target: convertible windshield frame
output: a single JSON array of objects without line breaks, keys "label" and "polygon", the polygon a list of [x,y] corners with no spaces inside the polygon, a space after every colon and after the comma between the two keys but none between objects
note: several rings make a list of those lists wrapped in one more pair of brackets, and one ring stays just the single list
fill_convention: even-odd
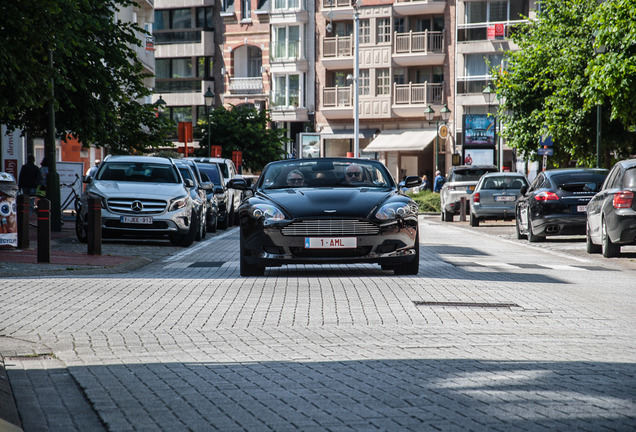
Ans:
[{"label": "convertible windshield frame", "polygon": [[[260,177],[256,188],[263,190],[285,189],[292,188],[376,188],[393,189],[397,187],[392,177],[384,165],[378,161],[362,159],[338,158],[313,158],[311,159],[297,159],[274,162],[267,165]],[[351,171],[358,171],[358,169],[348,168],[356,164],[361,173],[360,181],[356,181],[358,176],[349,177],[350,181],[347,180],[347,168]],[[303,182],[288,182],[288,176],[295,171],[291,177],[296,178],[301,177]]]}]

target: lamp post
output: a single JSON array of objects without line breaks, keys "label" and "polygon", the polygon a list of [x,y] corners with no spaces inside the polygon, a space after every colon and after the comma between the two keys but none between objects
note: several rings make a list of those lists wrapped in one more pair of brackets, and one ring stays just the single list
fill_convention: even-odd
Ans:
[{"label": "lamp post", "polygon": [[212,153],[210,137],[210,109],[214,100],[214,94],[211,90],[211,86],[208,86],[207,90],[204,95],[205,104],[206,110],[206,115],[208,128],[207,139],[207,144],[210,155],[212,158]]},{"label": "lamp post", "polygon": [[[596,168],[600,168],[600,153],[601,143],[602,135],[601,137],[602,119],[602,103],[599,101],[597,105],[597,123],[596,146]],[[597,55],[605,53],[605,45],[597,45],[595,42],[597,36],[597,32],[595,31],[593,36],[594,40],[594,50]]]},{"label": "lamp post", "polygon": [[355,40],[354,49],[354,80],[353,78],[354,86],[354,157],[360,157],[359,144],[359,69],[359,7],[362,0],[356,0],[354,4],[354,35]]},{"label": "lamp post", "polygon": [[[496,93],[493,89],[489,83],[483,90],[482,93],[484,99],[488,106],[488,114],[490,114],[490,108],[496,97]],[[495,131],[495,136],[497,140],[496,146],[497,152],[497,166],[500,171],[501,169],[501,159],[500,145],[499,138],[497,134],[497,128],[496,124],[497,120],[495,115],[494,123]]]},{"label": "lamp post", "polygon": [[[438,139],[440,135],[440,124],[445,126],[451,115],[451,111],[445,103],[440,112],[441,121],[439,120],[436,121],[436,133],[434,149],[434,171],[438,171]],[[432,121],[435,115],[435,112],[429,104],[424,112],[426,118],[429,122]]]}]

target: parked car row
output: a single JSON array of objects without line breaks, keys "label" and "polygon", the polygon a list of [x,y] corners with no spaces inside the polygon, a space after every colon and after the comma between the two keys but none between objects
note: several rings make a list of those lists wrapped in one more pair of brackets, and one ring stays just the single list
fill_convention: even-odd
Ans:
[{"label": "parked car row", "polygon": [[88,198],[97,198],[101,205],[102,238],[168,238],[172,244],[186,247],[206,237],[208,231],[215,232],[217,228],[226,229],[234,219],[234,190],[228,190],[226,186],[229,176],[236,176],[236,170],[231,160],[219,158],[202,160],[191,158],[175,160],[168,158],[148,156],[108,156],[94,172],[84,178],[86,187],[81,199],[81,207],[76,217],[76,234],[80,242],[88,242]]},{"label": "parked car row", "polygon": [[551,236],[562,235],[586,235],[587,253],[601,253],[606,257],[619,256],[621,245],[636,245],[636,159],[617,162],[611,170],[588,168],[570,168],[541,171],[530,185],[523,174],[493,172],[492,167],[453,167],[448,175],[440,196],[442,221],[452,222],[454,214],[458,213],[462,196],[469,205],[465,213],[470,215],[470,226],[477,226],[483,220],[515,220],[517,239],[526,239],[530,242],[540,242]]}]

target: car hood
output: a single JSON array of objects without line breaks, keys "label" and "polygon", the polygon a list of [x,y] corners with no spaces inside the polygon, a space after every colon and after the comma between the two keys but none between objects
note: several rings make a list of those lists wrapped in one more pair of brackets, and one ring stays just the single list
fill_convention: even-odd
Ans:
[{"label": "car hood", "polygon": [[297,189],[283,189],[267,191],[258,195],[267,198],[279,206],[293,218],[318,217],[324,216],[329,217],[365,218],[377,207],[383,203],[391,196],[397,194],[395,190],[368,188],[299,188]]},{"label": "car hood", "polygon": [[93,183],[86,191],[92,192],[107,198],[119,197],[156,199],[165,200],[181,196],[189,195],[183,184],[177,183],[132,182],[101,181]]}]

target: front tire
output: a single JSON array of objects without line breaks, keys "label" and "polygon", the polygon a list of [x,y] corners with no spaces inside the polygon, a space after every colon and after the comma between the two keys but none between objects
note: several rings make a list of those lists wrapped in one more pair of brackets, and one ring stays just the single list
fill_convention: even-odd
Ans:
[{"label": "front tire", "polygon": [[394,275],[417,275],[419,271],[419,261],[420,253],[419,236],[419,232],[417,232],[415,240],[415,254],[414,259],[410,262],[405,264],[394,266]]},{"label": "front tire", "polygon": [[242,230],[240,236],[240,274],[242,277],[259,276],[264,276],[265,266],[251,265],[246,261],[245,257],[246,253],[244,244],[244,240]]},{"label": "front tire", "polygon": [[588,254],[594,254],[601,253],[602,251],[602,246],[594,244],[591,238],[590,231],[589,223],[587,223],[586,226],[586,250]]},{"label": "front tire", "polygon": [[602,224],[602,253],[605,258],[611,258],[619,256],[620,252],[620,246],[612,242],[607,231],[607,225],[605,219],[603,219]]},{"label": "front tire", "polygon": [[197,232],[199,223],[197,214],[193,212],[191,216],[190,226],[189,231],[185,234],[173,234],[169,236],[170,243],[176,246],[189,247],[194,242]]},{"label": "front tire", "polygon": [[453,212],[448,212],[450,211],[443,210],[444,214],[444,220],[447,222],[453,222],[454,216]]},{"label": "front tire", "polygon": [[81,217],[79,211],[76,215],[75,224],[75,231],[79,242],[82,243],[86,244],[88,241],[87,226],[82,222]]}]

